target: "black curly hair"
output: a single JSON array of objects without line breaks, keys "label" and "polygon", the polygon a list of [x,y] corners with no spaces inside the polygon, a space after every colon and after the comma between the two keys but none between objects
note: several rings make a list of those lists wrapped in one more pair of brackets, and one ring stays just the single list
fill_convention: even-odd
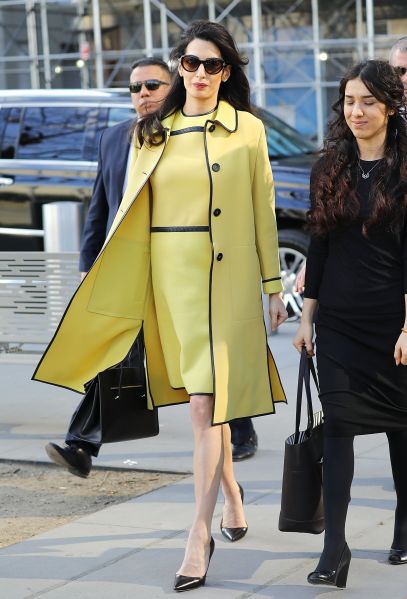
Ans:
[{"label": "black curly hair", "polygon": [[330,123],[321,158],[315,166],[311,179],[311,189],[312,207],[308,214],[308,224],[312,232],[323,235],[340,225],[346,224],[358,217],[360,208],[356,193],[356,178],[354,174],[359,157],[359,152],[356,140],[345,119],[344,112],[345,91],[348,81],[359,78],[375,98],[386,106],[388,117],[384,156],[376,171],[377,175],[371,191],[372,209],[369,219],[363,225],[365,235],[372,228],[379,224],[395,231],[399,226],[407,206],[407,130],[405,118],[406,103],[403,86],[398,71],[386,62],[378,60],[366,60],[352,67],[340,82],[339,98],[332,107],[337,116]]}]

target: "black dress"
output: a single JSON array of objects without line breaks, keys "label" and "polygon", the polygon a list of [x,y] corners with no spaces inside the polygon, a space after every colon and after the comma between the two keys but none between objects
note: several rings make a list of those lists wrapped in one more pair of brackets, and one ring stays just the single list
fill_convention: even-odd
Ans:
[{"label": "black dress", "polygon": [[[395,366],[394,349],[405,320],[405,295],[407,291],[407,222],[400,223],[400,229],[396,234],[379,227],[367,237],[362,233],[362,226],[369,213],[369,193],[376,174],[373,170],[368,179],[363,179],[357,172],[357,195],[361,206],[359,218],[351,224],[332,231],[324,238],[313,236],[308,254],[305,287],[305,297],[319,300],[316,321],[316,352],[322,402],[325,418],[325,435],[330,436],[349,436],[407,429],[407,366]],[[360,161],[364,171],[369,171],[375,163]]]}]

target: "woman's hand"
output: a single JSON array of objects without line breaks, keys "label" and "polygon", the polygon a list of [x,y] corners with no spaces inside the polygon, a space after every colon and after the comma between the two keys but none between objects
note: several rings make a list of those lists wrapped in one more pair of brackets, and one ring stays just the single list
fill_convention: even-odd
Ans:
[{"label": "woman's hand", "polygon": [[304,291],[305,280],[306,268],[306,263],[304,260],[304,263],[297,275],[295,283],[295,291],[298,293],[303,293]]},{"label": "woman's hand", "polygon": [[301,323],[293,340],[293,344],[297,350],[301,353],[303,346],[305,345],[307,352],[309,356],[314,356],[313,329],[314,314],[317,308],[317,299],[305,298],[302,311]]},{"label": "woman's hand", "polygon": [[275,331],[278,327],[281,324],[288,318],[288,314],[283,302],[281,293],[275,293],[269,295],[269,310],[271,321],[271,325],[272,331]]},{"label": "woman's hand", "polygon": [[307,352],[309,356],[314,356],[313,330],[313,324],[306,322],[301,322],[293,341],[293,344],[297,351],[301,353],[303,346],[305,345]]},{"label": "woman's hand", "polygon": [[395,362],[397,366],[401,364],[407,366],[407,333],[402,332],[399,337],[397,342],[395,346],[394,356]]}]

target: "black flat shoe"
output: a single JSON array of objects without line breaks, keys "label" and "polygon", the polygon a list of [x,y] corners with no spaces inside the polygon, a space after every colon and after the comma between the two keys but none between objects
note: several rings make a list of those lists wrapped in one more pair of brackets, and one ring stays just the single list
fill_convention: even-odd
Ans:
[{"label": "black flat shoe", "polygon": [[258,441],[257,434],[253,431],[252,435],[242,443],[237,444],[233,444],[232,453],[232,458],[233,462],[246,460],[254,456],[257,451],[258,445]]},{"label": "black flat shoe", "polygon": [[208,564],[205,574],[201,577],[192,577],[181,575],[180,574],[175,576],[174,584],[173,589],[178,592],[182,592],[194,589],[205,585],[207,572],[209,567],[210,561],[214,551],[215,547],[215,543],[213,538],[211,536],[210,545],[210,550]]},{"label": "black flat shoe", "polygon": [[[220,524],[220,529],[222,534],[227,540],[231,542],[235,542],[239,540],[245,536],[248,530],[248,527],[237,527],[233,528],[229,527],[223,527],[223,518]],[[237,483],[239,487],[239,491],[240,493],[242,504],[244,503],[244,493],[243,489],[239,483]]]},{"label": "black flat shoe", "polygon": [[82,448],[74,445],[65,445],[61,448],[59,445],[49,442],[45,448],[46,452],[51,460],[55,463],[67,469],[70,473],[83,478],[87,478],[92,468],[92,460],[91,455]]},{"label": "black flat shoe", "polygon": [[393,565],[398,565],[407,564],[407,551],[405,550],[391,548],[390,551],[388,558],[388,562]]},{"label": "black flat shoe", "polygon": [[326,585],[335,586],[339,588],[346,588],[346,585],[349,567],[351,559],[351,551],[346,543],[341,555],[338,566],[335,570],[327,571],[319,571],[317,570],[309,574],[307,579],[310,584],[319,585]]}]

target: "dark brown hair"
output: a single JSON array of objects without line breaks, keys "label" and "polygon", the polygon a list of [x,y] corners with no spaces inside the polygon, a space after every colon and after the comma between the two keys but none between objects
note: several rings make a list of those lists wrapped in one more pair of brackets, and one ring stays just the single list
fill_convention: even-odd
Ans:
[{"label": "dark brown hair", "polygon": [[[218,48],[225,63],[231,66],[231,74],[227,81],[220,84],[219,98],[227,101],[237,109],[251,112],[250,95],[250,86],[243,69],[248,60],[241,57],[234,40],[227,30],[220,24],[205,20],[198,20],[191,23],[183,32],[179,42],[171,53],[170,60],[175,62],[184,54],[189,43],[195,39],[199,39],[212,42]],[[177,72],[174,78],[168,94],[160,108],[156,111],[138,120],[136,132],[140,145],[145,141],[152,145],[158,145],[164,142],[165,136],[165,131],[161,123],[162,119],[179,109],[185,104],[186,94],[183,80]]]},{"label": "dark brown hair", "polygon": [[386,108],[394,113],[388,118],[384,157],[377,167],[375,180],[371,190],[372,208],[370,216],[363,226],[365,235],[373,227],[379,224],[391,230],[397,229],[406,210],[407,202],[407,134],[406,123],[402,115],[406,108],[403,85],[397,71],[386,62],[377,60],[369,60],[360,63],[351,68],[341,81],[339,89],[339,99],[332,107],[337,116],[330,122],[320,159],[314,167],[311,178],[311,209],[308,214],[309,229],[316,234],[323,235],[337,227],[354,221],[359,216],[360,206],[356,194],[357,177],[355,173],[359,157],[358,147],[354,136],[347,124],[344,115],[344,105],[346,84],[351,80],[359,78],[377,100],[385,104]]}]

